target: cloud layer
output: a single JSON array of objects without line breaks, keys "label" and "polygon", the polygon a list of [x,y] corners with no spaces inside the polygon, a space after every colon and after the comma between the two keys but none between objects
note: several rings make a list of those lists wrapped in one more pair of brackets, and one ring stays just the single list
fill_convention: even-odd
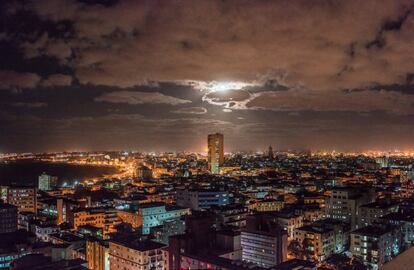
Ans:
[{"label": "cloud layer", "polygon": [[[287,147],[351,149],[413,147],[412,138],[414,131],[414,8],[412,0],[286,1],[213,0],[209,1],[157,1],[134,0],[82,1],[71,0],[17,1],[0,1],[0,14],[3,23],[0,29],[0,124],[8,133],[0,132],[0,151],[28,148],[45,149],[52,143],[55,150],[78,142],[83,148],[128,147],[150,147],[139,141],[160,142],[165,149],[204,149],[206,133],[218,131],[225,132],[227,149],[266,147],[273,142],[283,148]],[[33,140],[33,147],[26,144]],[[90,138],[102,138],[92,142]]]},{"label": "cloud layer", "polygon": [[188,103],[191,103],[191,101],[177,98],[170,96],[165,95],[158,92],[150,92],[128,91],[118,91],[114,92],[109,92],[95,98],[95,101],[101,102],[118,103],[123,103],[135,105],[138,104],[163,104],[176,105]]}]

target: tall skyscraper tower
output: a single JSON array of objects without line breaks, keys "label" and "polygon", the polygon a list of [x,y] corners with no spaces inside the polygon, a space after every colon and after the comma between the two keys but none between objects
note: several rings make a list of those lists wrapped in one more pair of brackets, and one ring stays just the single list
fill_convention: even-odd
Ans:
[{"label": "tall skyscraper tower", "polygon": [[224,138],[223,134],[217,133],[213,134],[209,134],[208,137],[208,163],[209,171],[213,174],[219,174],[220,172],[220,167],[223,165],[224,161]]},{"label": "tall skyscraper tower", "polygon": [[273,159],[274,158],[274,154],[273,151],[272,146],[269,146],[268,151],[268,157],[269,159]]}]

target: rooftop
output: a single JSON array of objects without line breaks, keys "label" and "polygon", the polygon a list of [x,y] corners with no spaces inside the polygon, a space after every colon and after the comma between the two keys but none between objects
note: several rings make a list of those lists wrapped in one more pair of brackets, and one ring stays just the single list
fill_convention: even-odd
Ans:
[{"label": "rooftop", "polygon": [[333,231],[333,229],[328,228],[324,226],[312,225],[307,225],[302,227],[301,227],[296,230],[299,230],[308,232],[319,233],[327,233],[331,231]]},{"label": "rooftop", "polygon": [[374,226],[371,225],[364,227],[351,232],[353,234],[368,236],[371,236],[378,237],[390,232],[394,229],[393,228],[389,226]]},{"label": "rooftop", "polygon": [[398,204],[393,202],[381,201],[377,201],[375,202],[370,203],[363,205],[359,206],[361,207],[372,208],[381,209],[385,209],[391,207],[397,206]]}]

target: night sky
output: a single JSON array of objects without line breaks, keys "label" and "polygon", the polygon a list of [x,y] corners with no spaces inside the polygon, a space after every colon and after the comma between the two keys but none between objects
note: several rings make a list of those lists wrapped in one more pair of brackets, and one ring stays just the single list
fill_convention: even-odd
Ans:
[{"label": "night sky", "polygon": [[0,152],[80,150],[128,150],[157,151],[184,150],[205,151],[207,133],[222,132],[225,137],[225,151],[262,150],[271,144],[274,149],[379,150],[414,149],[414,1],[333,1],[154,1],[87,1],[53,0],[15,1],[0,1]]}]

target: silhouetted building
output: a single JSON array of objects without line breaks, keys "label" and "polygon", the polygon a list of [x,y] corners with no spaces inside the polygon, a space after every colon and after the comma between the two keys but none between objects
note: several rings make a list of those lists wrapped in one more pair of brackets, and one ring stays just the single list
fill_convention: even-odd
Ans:
[{"label": "silhouetted building", "polygon": [[13,232],[17,230],[17,207],[13,205],[9,204],[0,203],[0,233],[6,233]]},{"label": "silhouetted building", "polygon": [[273,149],[272,146],[269,146],[268,151],[268,157],[269,159],[273,159],[274,157]]}]

